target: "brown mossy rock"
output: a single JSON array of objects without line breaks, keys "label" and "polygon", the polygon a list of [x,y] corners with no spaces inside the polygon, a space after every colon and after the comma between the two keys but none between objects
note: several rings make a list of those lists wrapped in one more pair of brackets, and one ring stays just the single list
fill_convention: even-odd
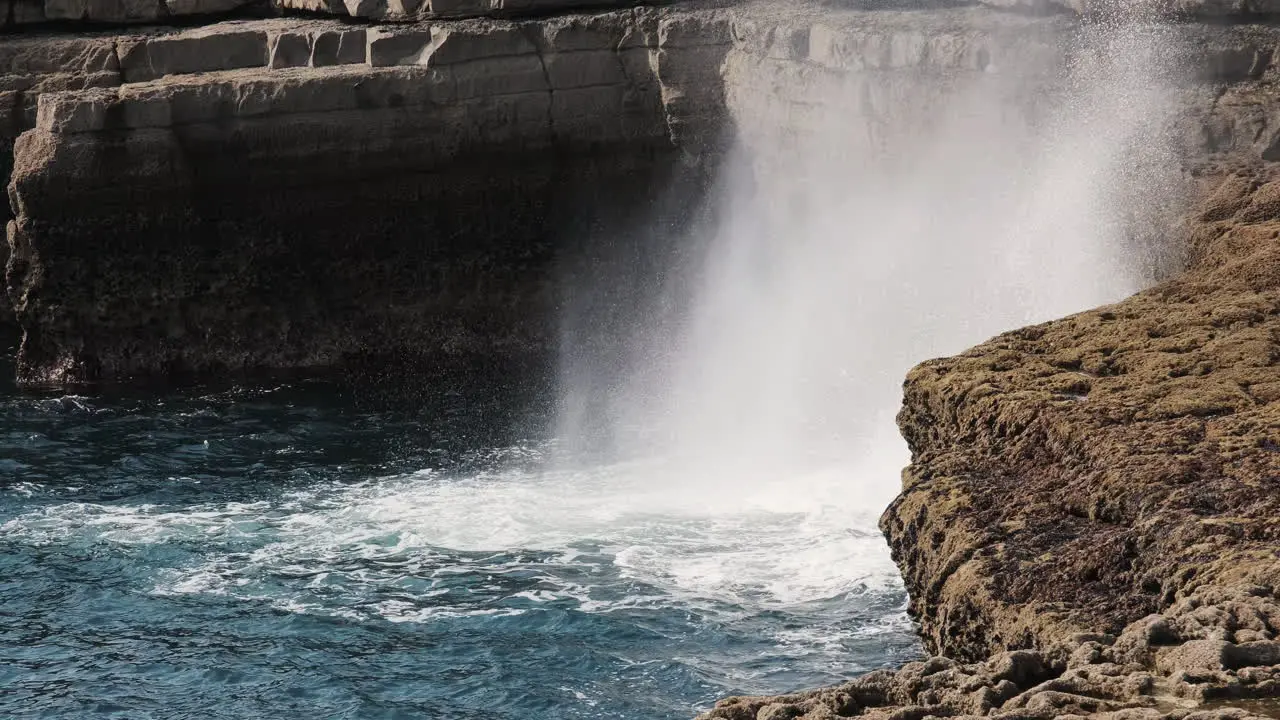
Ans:
[{"label": "brown mossy rock", "polygon": [[1232,177],[1222,184],[1192,221],[1192,267],[1184,275],[1117,304],[1002,335],[959,356],[925,362],[908,376],[899,424],[914,453],[904,477],[904,491],[885,514],[881,524],[904,575],[929,649],[972,660],[1012,647],[1050,647],[1078,633],[1117,633],[1132,621],[1168,608],[1200,585],[1277,587],[1280,577],[1280,327],[1280,183]]},{"label": "brown mossy rock", "polygon": [[1263,171],[1216,180],[1187,226],[1190,268],[1180,276],[1117,304],[1000,336],[959,356],[925,362],[909,374],[899,424],[913,451],[902,493],[885,513],[881,525],[904,576],[928,650],[947,655],[867,675],[835,688],[781,697],[728,698],[703,717],[733,720],[860,718],[883,720],[972,717],[1041,720],[1087,717],[1120,720],[1236,720],[1277,714],[1264,698],[1280,697],[1280,295],[1280,184]]},{"label": "brown mossy rock", "polygon": [[835,688],[778,697],[740,697],[723,700],[701,720],[826,720],[855,717],[870,720],[923,720],[927,718],[1002,718],[1008,720],[1061,720],[1084,717],[1112,720],[1237,720],[1265,716],[1269,706],[1252,698],[1274,697],[1280,690],[1280,645],[1271,629],[1259,629],[1280,607],[1280,602],[1258,589],[1203,586],[1164,612],[1134,621],[1118,636],[1094,634],[1074,636],[1052,650],[1016,650],[996,653],[986,661],[963,663],[943,657],[910,663],[895,671],[876,671]]}]

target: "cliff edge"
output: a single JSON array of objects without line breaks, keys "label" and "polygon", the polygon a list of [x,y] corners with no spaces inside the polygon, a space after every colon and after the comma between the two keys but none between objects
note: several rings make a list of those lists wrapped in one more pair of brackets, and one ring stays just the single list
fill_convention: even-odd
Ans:
[{"label": "cliff edge", "polygon": [[882,516],[881,527],[901,569],[930,659],[876,672],[834,688],[783,696],[726,698],[703,718],[766,720],[856,717],[910,720],[934,717],[1181,719],[1280,717],[1280,423],[1280,191],[1274,146],[1274,24],[1259,18],[1271,9],[1239,3],[1233,24],[1178,26],[1188,39],[1179,136],[1194,208],[1169,232],[1185,243],[1185,261],[1177,274],[1122,302],[1000,335],[955,357],[924,361],[906,379],[898,424],[913,453],[901,493]]},{"label": "cliff edge", "polygon": [[913,451],[902,493],[882,517],[882,527],[905,578],[928,650],[944,655],[894,672],[878,671],[837,689],[780,698],[733,698],[707,715],[728,719],[968,716],[1039,718],[1104,715],[1119,718],[1275,717],[1280,686],[1280,398],[1280,185],[1263,170],[1224,179],[1190,221],[1192,262],[1187,272],[1123,302],[1002,335],[958,356],[922,363],[907,378],[899,424]]}]

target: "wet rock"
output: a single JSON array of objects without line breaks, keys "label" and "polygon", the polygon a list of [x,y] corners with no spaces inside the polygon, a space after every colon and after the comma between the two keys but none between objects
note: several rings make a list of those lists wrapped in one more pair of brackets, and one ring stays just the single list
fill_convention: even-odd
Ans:
[{"label": "wet rock", "polygon": [[133,83],[152,80],[163,76],[266,66],[268,61],[267,29],[256,24],[231,25],[195,29],[175,34],[119,41],[118,48],[121,69],[124,82]]}]

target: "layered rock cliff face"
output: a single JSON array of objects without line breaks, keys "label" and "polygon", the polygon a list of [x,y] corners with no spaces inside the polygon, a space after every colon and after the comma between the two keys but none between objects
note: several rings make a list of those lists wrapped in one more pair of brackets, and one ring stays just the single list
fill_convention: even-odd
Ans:
[{"label": "layered rock cliff face", "polygon": [[538,354],[554,346],[555,264],[561,247],[589,236],[615,240],[644,222],[674,229],[687,219],[700,197],[723,129],[723,95],[716,80],[728,26],[716,12],[640,9],[524,21],[463,20],[425,25],[349,27],[322,21],[231,21],[189,30],[95,37],[13,39],[0,43],[0,60],[28,85],[13,94],[11,128],[33,127],[16,140],[10,202],[8,290],[24,338],[18,361],[20,378],[31,383],[113,379],[172,373],[333,367],[363,356]]},{"label": "layered rock cliff face", "polygon": [[[925,362],[907,377],[899,425],[913,452],[901,494],[883,516],[882,527],[904,576],[927,649],[940,657],[868,675],[836,688],[780,697],[726,699],[705,717],[738,720],[853,717],[1184,718],[1275,716],[1280,688],[1280,460],[1278,431],[1280,334],[1280,192],[1277,188],[1275,57],[1280,29],[1255,19],[1273,10],[1259,3],[1172,7],[1182,13],[1230,16],[1232,24],[1169,24],[1180,67],[1171,145],[1177,149],[1190,197],[1201,198],[1163,240],[1186,251],[1171,278],[1121,303],[1000,336],[956,357]],[[765,89],[780,118],[823,117],[830,90],[914,67],[963,72],[1022,58],[1049,57],[1072,45],[1058,41],[1077,23],[1071,17],[982,19],[970,8],[921,39],[886,23],[836,44],[828,40],[836,16],[767,28],[736,44],[726,66],[781,80]],[[1001,32],[1015,32],[1021,42],[997,40]],[[751,91],[730,87],[731,103]],[[1060,4],[1011,3],[1027,10]]]},{"label": "layered rock cliff face", "polygon": [[904,575],[928,648],[945,656],[866,676],[838,688],[790,696],[728,699],[708,716],[733,719],[866,717],[921,718],[930,716],[1175,718],[1274,717],[1280,692],[1280,541],[1278,427],[1280,334],[1279,186],[1270,168],[1258,168],[1248,177],[1227,177],[1191,219],[1193,260],[1187,273],[1120,303],[1003,335],[959,356],[925,363],[911,373],[899,422],[913,450],[913,462],[904,474],[904,489],[881,523]]}]

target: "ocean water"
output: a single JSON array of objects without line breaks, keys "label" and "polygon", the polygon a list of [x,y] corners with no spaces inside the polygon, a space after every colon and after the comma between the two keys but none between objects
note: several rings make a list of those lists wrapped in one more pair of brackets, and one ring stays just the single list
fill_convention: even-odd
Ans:
[{"label": "ocean water", "polygon": [[343,388],[317,381],[242,387],[69,395],[0,388],[0,718],[448,718],[452,719],[687,718],[728,694],[778,692],[826,684],[916,657],[920,649],[904,612],[906,596],[875,524],[880,508],[849,497],[839,468],[801,473],[734,493],[732,476],[700,488],[697,477],[674,483],[660,459],[565,461],[557,439],[546,435],[551,403],[537,392],[490,383],[478,388],[445,383],[418,393],[423,399],[380,408]]}]

